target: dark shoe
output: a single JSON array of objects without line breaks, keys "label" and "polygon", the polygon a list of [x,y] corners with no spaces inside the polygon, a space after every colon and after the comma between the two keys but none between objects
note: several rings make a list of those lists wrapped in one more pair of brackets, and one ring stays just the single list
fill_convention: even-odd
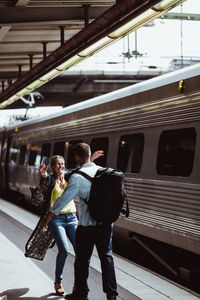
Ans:
[{"label": "dark shoe", "polygon": [[67,294],[65,297],[65,299],[72,300],[89,300],[89,299],[87,296],[83,297],[85,296],[79,296],[74,293],[70,293],[72,294]]},{"label": "dark shoe", "polygon": [[117,300],[117,297],[114,295],[107,295],[107,300]]}]

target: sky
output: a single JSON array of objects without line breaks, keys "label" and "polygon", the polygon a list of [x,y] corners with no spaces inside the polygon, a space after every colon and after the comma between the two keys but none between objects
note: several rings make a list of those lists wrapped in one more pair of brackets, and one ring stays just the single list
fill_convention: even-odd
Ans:
[{"label": "sky", "polygon": [[[121,54],[128,51],[128,39],[130,52],[135,50],[135,32],[131,33],[129,36],[122,39],[103,50],[84,62],[76,66],[69,71],[79,70],[99,68],[102,68],[104,61],[115,61],[125,63],[126,68],[139,65],[148,63],[153,64],[158,63],[162,69],[173,58],[182,56],[185,57],[198,57],[200,60],[200,40],[198,36],[200,31],[200,21],[182,21],[182,40],[181,37],[181,21],[156,19],[154,22],[154,26],[149,26],[143,27],[137,30],[137,49],[142,55],[142,57],[127,59]],[[183,13],[191,13],[200,14],[200,0],[187,0],[181,5],[170,11],[173,12],[181,12],[181,8]],[[25,115],[27,109],[7,110],[0,110],[0,126],[7,126],[10,116],[17,114],[18,115]],[[36,117],[42,115],[56,112],[62,109],[61,107],[39,108],[28,109],[28,115]]]},{"label": "sky", "polygon": [[[181,21],[173,20],[168,20],[154,19],[154,26],[149,26],[143,27],[137,30],[137,50],[141,53],[146,57],[158,58],[159,57],[172,57],[181,55]],[[200,56],[200,40],[198,37],[200,30],[200,21],[182,21],[182,50],[183,56]],[[113,44],[97,54],[96,57],[109,56],[113,58],[119,58],[119,56],[122,52],[127,51],[128,37],[125,37],[125,41],[121,40]],[[182,13],[191,13],[200,14],[200,0],[186,0],[182,5]],[[135,50],[135,34],[134,32],[129,35],[130,50]],[[181,13],[181,6],[178,6],[169,12],[174,12]]]}]

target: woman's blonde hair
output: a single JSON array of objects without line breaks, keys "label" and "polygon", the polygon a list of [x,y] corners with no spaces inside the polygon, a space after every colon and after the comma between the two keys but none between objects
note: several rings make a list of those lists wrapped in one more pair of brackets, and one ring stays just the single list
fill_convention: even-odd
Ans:
[{"label": "woman's blonde hair", "polygon": [[54,173],[54,168],[56,164],[56,163],[58,160],[59,159],[63,160],[63,161],[65,165],[65,160],[62,156],[58,155],[55,155],[51,157],[50,162],[50,168],[53,173]]}]

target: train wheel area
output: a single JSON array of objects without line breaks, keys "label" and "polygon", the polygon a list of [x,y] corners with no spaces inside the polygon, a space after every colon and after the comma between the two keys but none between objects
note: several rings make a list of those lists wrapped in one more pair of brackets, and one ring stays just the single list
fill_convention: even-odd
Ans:
[{"label": "train wheel area", "polygon": [[146,236],[131,232],[125,229],[115,227],[115,233],[113,237],[113,248],[114,252],[141,266],[173,281],[199,294],[200,292],[199,280],[200,272],[200,256],[196,254],[162,242],[150,238]]},{"label": "train wheel area", "polygon": [[[0,225],[1,229],[0,240],[2,246],[0,249],[0,259],[2,275],[0,285],[0,298],[6,295],[8,300],[16,300],[21,298],[34,300],[39,299],[62,299],[53,293],[54,263],[57,251],[56,247],[49,249],[44,260],[40,261],[33,260],[24,256],[24,247],[31,233],[38,221],[39,217],[7,201],[0,199]],[[185,289],[181,286],[151,272],[117,255],[114,255],[115,266],[118,285],[119,299],[130,300],[165,300],[170,299],[177,300],[181,299],[194,300],[200,299],[197,294]],[[101,271],[98,257],[96,252],[94,251],[91,261],[90,267],[89,284],[90,289],[89,300],[101,300],[105,299],[105,295],[102,290],[101,277]],[[73,274],[74,254],[71,248],[70,253],[65,267],[63,285],[66,293],[70,292],[73,285]]]}]

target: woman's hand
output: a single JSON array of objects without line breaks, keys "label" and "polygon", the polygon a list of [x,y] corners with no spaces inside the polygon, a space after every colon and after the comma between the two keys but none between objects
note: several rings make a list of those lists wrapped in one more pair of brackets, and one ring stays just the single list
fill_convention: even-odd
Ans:
[{"label": "woman's hand", "polygon": [[91,157],[91,161],[93,161],[99,157],[104,155],[104,151],[102,150],[98,150],[94,152]]},{"label": "woman's hand", "polygon": [[47,178],[48,177],[47,168],[48,170],[48,165],[42,164],[39,168],[40,173],[43,178]]},{"label": "woman's hand", "polygon": [[45,232],[48,228],[48,223],[49,223],[51,219],[54,215],[52,212],[48,212],[47,216],[44,218],[43,223],[43,229]]}]

